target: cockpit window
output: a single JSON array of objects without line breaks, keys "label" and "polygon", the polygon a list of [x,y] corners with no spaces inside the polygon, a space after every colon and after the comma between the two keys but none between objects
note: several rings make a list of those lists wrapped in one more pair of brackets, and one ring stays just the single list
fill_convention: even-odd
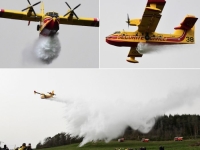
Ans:
[{"label": "cockpit window", "polygon": [[58,13],[54,12],[49,12],[44,15],[46,16],[57,17],[55,18],[59,17]]},{"label": "cockpit window", "polygon": [[120,31],[117,31],[112,34],[120,34]]}]

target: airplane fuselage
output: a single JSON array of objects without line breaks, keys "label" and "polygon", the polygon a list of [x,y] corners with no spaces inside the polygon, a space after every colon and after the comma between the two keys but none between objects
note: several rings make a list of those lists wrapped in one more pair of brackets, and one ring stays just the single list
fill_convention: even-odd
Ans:
[{"label": "airplane fuselage", "polygon": [[39,26],[38,25],[38,30],[39,30],[41,35],[46,36],[51,36],[55,34],[56,34],[56,33],[59,29],[59,20],[58,13],[54,12],[49,12],[45,14],[46,15],[42,17],[42,20]]},{"label": "airplane fuselage", "polygon": [[34,94],[38,94],[41,95],[41,99],[44,99],[51,98],[55,95],[54,92],[55,91],[49,92],[47,93],[49,94],[40,93],[36,91],[34,91]]},{"label": "airplane fuselage", "polygon": [[186,30],[177,30],[176,33],[172,34],[165,34],[153,32],[154,33],[149,34],[150,39],[148,40],[145,39],[145,34],[141,33],[137,31],[134,32],[118,31],[106,37],[106,41],[107,43],[112,45],[122,47],[120,46],[127,47],[137,47],[137,44],[140,43],[159,44],[163,45],[172,44],[193,44],[194,42],[193,32],[191,32],[191,33]]},{"label": "airplane fuselage", "polygon": [[43,94],[42,96],[41,94],[41,99],[43,99],[52,98],[53,96],[54,95],[47,94]]}]

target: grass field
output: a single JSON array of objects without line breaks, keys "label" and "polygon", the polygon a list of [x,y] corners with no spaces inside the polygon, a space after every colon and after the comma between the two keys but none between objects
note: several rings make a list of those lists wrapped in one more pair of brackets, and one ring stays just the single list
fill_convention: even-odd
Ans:
[{"label": "grass field", "polygon": [[89,143],[82,147],[78,147],[78,144],[73,144],[65,146],[56,147],[52,148],[40,149],[41,150],[115,150],[115,148],[119,149],[119,148],[123,149],[127,148],[131,148],[139,150],[141,146],[142,147],[146,147],[146,150],[159,150],[159,147],[162,146],[164,147],[164,150],[200,150],[200,146],[194,146],[200,144],[200,139],[196,140],[188,140],[176,142],[174,141],[151,141],[147,143],[145,143],[138,141],[127,141],[119,143],[119,142],[114,141],[107,143],[101,142],[93,143]]}]

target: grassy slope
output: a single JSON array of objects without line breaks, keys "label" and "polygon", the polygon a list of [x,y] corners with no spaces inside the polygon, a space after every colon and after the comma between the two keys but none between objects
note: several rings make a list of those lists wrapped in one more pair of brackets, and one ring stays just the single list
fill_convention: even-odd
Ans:
[{"label": "grassy slope", "polygon": [[115,141],[107,143],[102,142],[92,143],[86,144],[86,145],[82,147],[78,147],[78,144],[73,144],[65,146],[55,147],[56,148],[40,149],[41,150],[79,150],[113,150],[116,148],[137,148],[137,150],[139,150],[140,147],[146,147],[147,150],[159,150],[160,145],[161,146],[164,146],[165,150],[200,150],[200,146],[190,146],[197,143],[198,141],[200,144],[200,140],[187,140],[185,141],[180,142],[168,141],[154,141],[147,143],[143,143],[139,141],[126,141],[122,143],[116,142]]}]

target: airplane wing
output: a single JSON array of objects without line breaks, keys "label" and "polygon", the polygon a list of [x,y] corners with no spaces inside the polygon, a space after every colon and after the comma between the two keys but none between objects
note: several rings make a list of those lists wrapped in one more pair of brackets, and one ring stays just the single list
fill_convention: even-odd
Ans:
[{"label": "airplane wing", "polygon": [[60,22],[59,20],[60,24],[62,24],[75,25],[84,26],[99,27],[99,20],[96,18],[78,18],[78,19],[74,17],[72,18],[65,17],[63,16],[59,16],[60,20]]},{"label": "airplane wing", "polygon": [[144,13],[142,17],[140,25],[138,27],[138,31],[144,33],[148,33],[155,32],[155,31],[160,20],[162,15],[161,14],[166,2],[165,0],[148,0]]},{"label": "airplane wing", "polygon": [[35,94],[46,95],[44,94],[34,91]]},{"label": "airplane wing", "polygon": [[33,21],[37,22],[41,21],[42,15],[40,14],[36,14],[36,17],[33,13],[28,15],[28,14],[29,13],[20,11],[8,10],[0,9],[0,18],[14,19],[19,20],[29,21]]}]

